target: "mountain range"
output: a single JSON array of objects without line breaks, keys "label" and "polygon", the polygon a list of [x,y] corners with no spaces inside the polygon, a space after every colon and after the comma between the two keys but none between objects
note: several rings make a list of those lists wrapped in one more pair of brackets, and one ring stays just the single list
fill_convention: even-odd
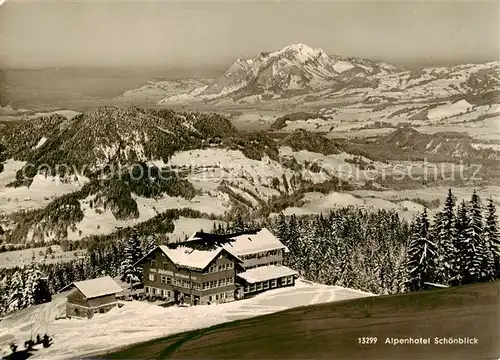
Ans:
[{"label": "mountain range", "polygon": [[[184,91],[174,95],[168,94],[158,104],[163,105],[194,103],[201,103],[214,105],[263,104],[269,103],[291,105],[320,105],[326,102],[347,103],[364,102],[368,104],[377,104],[387,102],[406,102],[410,100],[422,102],[461,96],[485,103],[491,103],[492,99],[497,98],[500,87],[500,63],[469,64],[411,69],[386,63],[351,57],[347,58],[327,54],[323,49],[314,49],[304,44],[294,44],[269,53],[261,53],[249,59],[238,58],[222,75],[206,84],[189,89],[183,84]],[[156,85],[149,83],[149,89]]]},{"label": "mountain range", "polygon": [[160,104],[182,101],[199,100],[214,101],[230,97],[238,101],[250,96],[258,96],[263,100],[270,100],[295,96],[324,90],[334,87],[344,87],[353,82],[358,82],[362,79],[377,74],[390,74],[402,69],[393,65],[356,58],[344,58],[328,55],[323,49],[314,49],[304,44],[292,44],[271,53],[261,53],[250,59],[239,58],[219,77],[206,86],[195,89],[190,92],[171,97],[160,101]]},{"label": "mountain range", "polygon": [[[167,219],[173,210],[186,210],[178,228],[191,221],[190,226],[211,226],[215,219],[228,219],[236,213],[250,213],[256,216],[284,211],[320,212],[334,204],[395,208],[407,213],[407,205],[357,198],[348,192],[429,186],[429,182],[393,182],[391,176],[413,162],[417,172],[423,172],[424,160],[457,164],[464,160],[484,165],[484,184],[496,177],[499,154],[494,144],[480,134],[489,135],[500,114],[499,93],[499,63],[472,64],[411,70],[399,66],[357,58],[342,58],[302,44],[294,44],[270,53],[261,53],[250,59],[238,59],[216,79],[151,80],[146,85],[124,92],[117,102],[129,105],[145,99],[161,105],[154,108],[102,106],[80,113],[61,111],[43,114],[23,112],[24,121],[6,121],[0,133],[0,144],[5,146],[6,160],[0,178],[0,225],[9,232],[7,237],[13,242],[82,239],[88,236],[114,233],[116,227],[138,226],[172,231]],[[235,125],[235,117],[259,116],[259,106],[269,105],[268,132],[242,131]],[[211,113],[167,109],[169,104],[203,104],[213,108]],[[472,135],[454,132],[450,126],[467,125],[479,131]],[[242,105],[241,115],[227,116],[225,105]],[[280,111],[281,105],[308,108],[293,112]],[[124,174],[109,174],[106,169],[111,166],[122,169]],[[432,185],[448,185],[446,178],[432,179]],[[56,169],[61,163],[72,166],[64,174]],[[17,111],[7,107],[0,110],[6,117]],[[147,171],[149,176],[135,179],[136,172]],[[455,172],[456,167],[446,165],[446,173]],[[349,136],[356,131],[367,132],[358,137]],[[439,125],[447,131],[433,133]]]}]

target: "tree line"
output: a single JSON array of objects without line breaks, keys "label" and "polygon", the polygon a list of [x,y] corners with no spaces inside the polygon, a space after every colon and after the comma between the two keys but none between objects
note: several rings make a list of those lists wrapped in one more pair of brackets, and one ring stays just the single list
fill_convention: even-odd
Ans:
[{"label": "tree line", "polygon": [[[289,251],[285,256],[285,264],[298,271],[304,279],[327,285],[336,285],[381,294],[393,294],[424,289],[427,283],[437,283],[449,286],[498,279],[500,275],[500,239],[495,205],[491,197],[484,206],[475,191],[470,200],[457,204],[450,189],[443,207],[432,216],[425,210],[411,222],[402,219],[396,212],[384,210],[370,211],[353,207],[335,209],[326,214],[295,216],[280,215],[259,220],[245,219],[240,215],[227,225],[214,225],[212,232],[222,234],[266,227],[288,247]],[[53,264],[31,264],[23,268],[2,270],[3,279],[0,283],[0,312],[5,313],[23,308],[47,300],[48,296],[75,281],[94,278],[105,274],[113,277],[120,276],[123,281],[133,284],[141,282],[142,270],[134,264],[163,240],[133,228],[120,238],[104,242],[94,242],[85,256],[70,262]]]},{"label": "tree line", "polygon": [[104,244],[94,244],[93,248],[89,249],[86,255],[71,261],[52,264],[38,263],[34,261],[21,268],[7,269],[2,269],[0,280],[0,314],[4,314],[38,304],[50,301],[51,295],[55,294],[66,286],[76,281],[81,281],[107,275],[114,277],[121,275],[123,280],[130,283],[141,281],[141,268],[133,267],[134,263],[158,244],[158,239],[153,235],[147,236],[141,235],[134,229],[124,241],[115,241]]},{"label": "tree line", "polygon": [[486,206],[482,205],[479,195],[474,191],[469,202],[463,201],[457,204],[450,188],[443,208],[435,214],[431,223],[426,209],[413,221],[409,247],[407,253],[407,275],[406,284],[409,291],[416,291],[424,288],[425,283],[434,282],[447,285],[455,285],[494,280],[500,278],[500,239],[495,205],[492,199],[488,199]]}]

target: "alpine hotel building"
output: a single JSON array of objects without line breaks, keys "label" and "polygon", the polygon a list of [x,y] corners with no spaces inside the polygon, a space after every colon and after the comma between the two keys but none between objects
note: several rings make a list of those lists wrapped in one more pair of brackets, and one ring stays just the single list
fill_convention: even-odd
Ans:
[{"label": "alpine hotel building", "polygon": [[289,251],[274,235],[264,228],[259,230],[240,233],[220,235],[198,232],[185,241],[166,245],[160,245],[142,258],[137,264],[143,267],[143,281],[146,293],[167,299],[193,304],[209,304],[226,302],[242,298],[247,295],[264,291],[275,288],[294,285],[297,272],[287,267],[282,265],[284,253]]}]

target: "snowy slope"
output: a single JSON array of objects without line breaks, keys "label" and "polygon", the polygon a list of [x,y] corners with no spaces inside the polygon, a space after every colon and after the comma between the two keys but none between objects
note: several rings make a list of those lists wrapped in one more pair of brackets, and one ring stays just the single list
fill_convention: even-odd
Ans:
[{"label": "snowy slope", "polygon": [[176,333],[210,326],[229,321],[267,314],[295,307],[369,296],[373,294],[335,286],[327,286],[298,281],[295,287],[285,288],[268,291],[252,298],[219,305],[198,306],[185,308],[179,307],[164,308],[144,302],[126,302],[122,308],[116,308],[105,314],[98,314],[92,319],[67,319],[55,320],[55,318],[64,314],[66,301],[63,295],[57,295],[51,303],[25,309],[3,319],[0,331],[0,348],[3,355],[10,352],[8,346],[11,341],[23,342],[30,337],[31,331],[35,334],[48,332],[54,339],[54,344],[48,349],[42,348],[35,352],[32,358],[47,359],[66,359],[101,353],[111,349]]}]

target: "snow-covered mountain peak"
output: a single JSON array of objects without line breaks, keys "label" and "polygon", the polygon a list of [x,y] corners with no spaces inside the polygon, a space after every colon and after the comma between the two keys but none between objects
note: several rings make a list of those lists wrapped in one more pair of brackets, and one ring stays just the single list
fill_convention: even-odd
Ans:
[{"label": "snow-covered mountain peak", "polygon": [[[265,99],[281,99],[313,93],[330,89],[338,89],[349,86],[358,87],[363,87],[371,85],[366,79],[378,72],[390,72],[394,70],[378,67],[377,63],[362,59],[344,59],[338,56],[330,56],[323,49],[311,47],[302,43],[295,43],[276,50],[272,52],[262,52],[249,59],[237,58],[227,69],[222,76],[216,79],[207,87],[200,90],[194,98],[190,96],[190,101],[217,102],[221,101],[240,102],[253,102],[268,101]],[[172,99],[165,99],[164,102],[168,102]]]},{"label": "snow-covered mountain peak", "polygon": [[270,57],[284,55],[282,54],[292,55],[297,60],[302,63],[308,60],[312,59],[316,59],[322,56],[327,54],[321,49],[314,49],[302,43],[298,43],[296,44],[292,44],[285,47],[270,54],[269,55]]}]

